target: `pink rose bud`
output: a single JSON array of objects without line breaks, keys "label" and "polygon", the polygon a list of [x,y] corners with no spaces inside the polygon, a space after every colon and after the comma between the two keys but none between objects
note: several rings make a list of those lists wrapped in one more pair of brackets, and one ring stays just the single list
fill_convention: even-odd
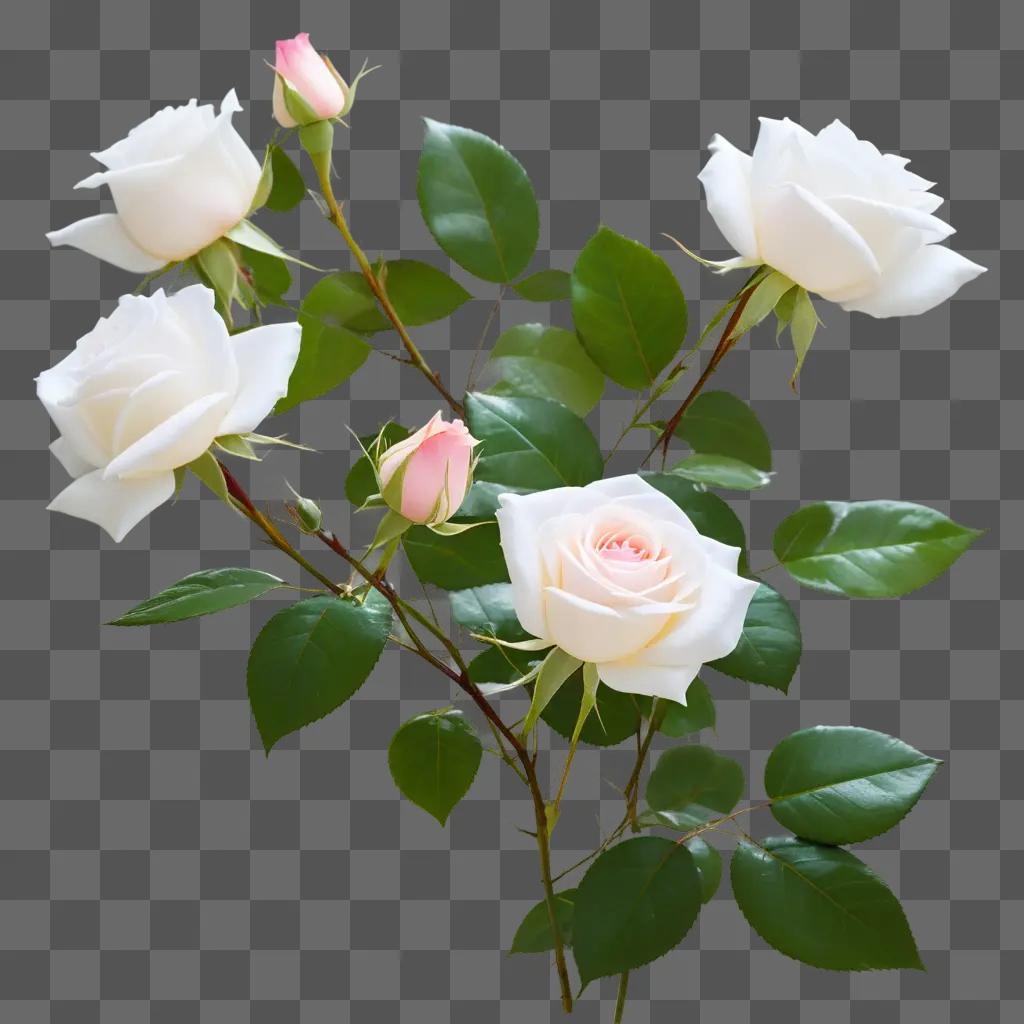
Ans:
[{"label": "pink rose bud", "polygon": [[474,447],[478,444],[461,420],[445,423],[439,411],[428,423],[406,439],[390,447],[379,457],[377,469],[382,495],[389,507],[413,523],[435,525],[445,522],[458,510],[464,499],[471,480]]},{"label": "pink rose bud", "polygon": [[[292,127],[297,124],[337,117],[346,112],[349,88],[328,59],[316,51],[310,43],[308,33],[302,32],[293,39],[276,41],[276,76],[273,97],[273,110],[275,118],[283,127]],[[291,96],[286,96],[285,89],[290,90]]]}]

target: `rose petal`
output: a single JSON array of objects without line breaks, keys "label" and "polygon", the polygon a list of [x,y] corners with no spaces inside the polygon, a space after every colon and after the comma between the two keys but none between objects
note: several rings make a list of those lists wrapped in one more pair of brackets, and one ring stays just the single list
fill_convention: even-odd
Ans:
[{"label": "rose petal", "polygon": [[988,269],[944,246],[929,245],[923,247],[885,275],[873,291],[857,299],[842,303],[842,308],[848,311],[862,312],[878,318],[897,316],[919,315],[935,307],[953,295],[961,287]]},{"label": "rose petal", "polygon": [[96,470],[78,478],[53,499],[47,509],[84,519],[100,526],[118,543],[134,526],[174,494],[175,481],[173,472],[156,473],[128,480],[104,478],[102,470]]},{"label": "rose petal", "polygon": [[62,435],[52,442],[49,447],[50,451],[60,463],[69,476],[77,478],[98,468],[82,456],[70,441]]},{"label": "rose petal", "polygon": [[297,322],[262,326],[231,337],[239,375],[235,401],[220,427],[221,433],[227,434],[252,432],[273,409],[278,400],[287,393],[289,378],[298,358],[302,329]]},{"label": "rose petal", "polygon": [[628,660],[600,663],[596,666],[600,680],[613,689],[623,692],[668,699],[685,705],[688,688],[699,673],[701,665],[678,665],[667,667],[642,664]]},{"label": "rose petal", "polygon": [[161,268],[168,261],[146,251],[134,241],[125,229],[122,221],[116,213],[102,213],[75,222],[63,228],[49,232],[45,235],[53,246],[69,245],[132,273],[151,273]]},{"label": "rose petal", "polygon": [[751,190],[751,157],[743,153],[717,133],[712,139],[709,148],[712,155],[698,176],[704,187],[708,210],[729,245],[747,260],[757,260],[758,246]]}]

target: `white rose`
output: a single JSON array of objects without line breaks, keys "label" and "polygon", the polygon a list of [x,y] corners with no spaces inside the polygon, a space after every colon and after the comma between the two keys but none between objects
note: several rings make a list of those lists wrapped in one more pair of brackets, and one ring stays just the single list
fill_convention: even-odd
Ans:
[{"label": "white rose", "polygon": [[225,96],[218,115],[212,105],[197,106],[194,99],[184,106],[164,108],[130,131],[126,137],[93,157],[108,168],[79,182],[75,188],[109,186],[117,212],[89,217],[46,235],[53,245],[71,245],[126,270],[146,274],[172,262],[191,257],[231,229],[249,213],[261,176],[260,164],[231,124],[232,115],[242,109],[233,89]]},{"label": "white rose", "polygon": [[596,664],[600,680],[616,690],[684,701],[687,689],[703,663],[728,655],[738,644],[746,612],[758,584],[737,574],[739,550],[699,534],[683,510],[636,474],[599,481],[582,488],[567,487],[524,495],[502,494],[497,518],[517,615],[525,630],[583,661]]},{"label": "white rose", "polygon": [[195,284],[169,297],[159,290],[151,297],[123,296],[112,315],[99,321],[67,357],[37,378],[37,394],[62,436],[49,447],[74,480],[48,507],[98,524],[118,542],[142,519],[174,494],[174,470],[201,456],[217,436],[253,431],[284,393],[299,351],[300,327],[294,323],[263,326],[231,336],[214,308],[214,292]]},{"label": "white rose", "polygon": [[921,314],[941,303],[986,269],[940,244],[955,230],[932,214],[944,200],[928,191],[934,184],[907,170],[908,159],[880,152],[872,143],[860,140],[838,119],[814,135],[790,120],[760,119],[760,131],[751,157],[717,134],[709,145],[712,155],[698,177],[704,185],[709,211],[730,245],[741,255],[725,267],[766,264],[845,309],[883,317]]}]

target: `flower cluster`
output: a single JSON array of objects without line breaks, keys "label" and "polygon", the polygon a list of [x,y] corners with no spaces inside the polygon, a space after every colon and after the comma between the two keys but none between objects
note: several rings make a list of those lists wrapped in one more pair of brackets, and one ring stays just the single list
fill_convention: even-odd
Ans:
[{"label": "flower cluster", "polygon": [[[270,542],[293,579],[245,566],[195,572],[121,614],[114,626],[145,626],[214,614],[286,586],[314,592],[270,616],[250,650],[248,698],[265,749],[339,708],[366,682],[389,642],[430,664],[443,682],[438,709],[405,721],[389,745],[389,770],[402,793],[443,825],[472,784],[485,747],[473,722],[486,724],[494,752],[529,790],[544,897],[516,930],[512,952],[552,954],[564,1009],[575,1000],[568,949],[582,982],[618,975],[620,1015],[630,972],[677,947],[720,882],[722,857],[706,839],[744,813],[764,807],[792,834],[758,839],[744,831],[731,859],[732,891],[751,926],[784,955],[839,971],[922,966],[901,908],[883,881],[845,848],[888,830],[914,807],[938,761],[888,735],[848,726],[818,726],[781,739],[765,765],[766,804],[736,808],[746,783],[740,764],[697,742],[659,748],[657,738],[694,737],[715,725],[715,673],[787,692],[803,653],[799,622],[768,574],[780,569],[792,584],[850,598],[895,598],[933,581],[970,547],[978,533],[927,507],[901,501],[818,502],[789,512],[774,533],[772,570],[753,571],[743,524],[719,492],[759,490],[773,481],[771,444],[754,411],[738,397],[705,386],[727,354],[767,317],[792,338],[796,377],[819,325],[814,296],[875,317],[918,315],[943,302],[984,269],[941,243],[952,233],[929,183],[836,121],[815,135],[788,120],[764,119],[751,156],[716,135],[701,175],[709,210],[737,257],[704,263],[719,272],[746,269],[743,281],[702,333],[724,326],[699,376],[681,351],[689,328],[686,296],[663,256],[607,227],[598,227],[569,270],[534,266],[541,216],[529,177],[513,155],[480,132],[427,120],[417,182],[420,214],[447,261],[370,260],[357,243],[332,184],[334,130],[352,110],[363,69],[349,84],[303,33],[277,44],[271,91],[276,135],[259,161],[231,123],[239,101],[164,108],[95,157],[105,167],[78,187],[107,186],[116,209],[50,232],[53,245],[70,245],[152,282],[177,273],[183,286],[127,296],[36,383],[57,433],[51,449],[72,479],[49,508],[97,523],[117,542],[173,494],[189,472]],[[258,507],[230,465],[291,441],[256,429],[350,380],[376,352],[408,365],[448,409],[414,431],[390,421],[364,437],[343,485],[349,511],[372,519],[373,541],[357,548],[330,527],[343,510],[292,490],[281,517]],[[471,299],[471,278],[538,305],[566,303],[575,330],[531,322],[510,326],[490,347],[483,370],[461,396],[415,344],[413,329],[446,319]],[[629,742],[638,753],[624,792],[623,819],[590,855],[554,874],[551,840],[577,746]],[[352,268],[324,274],[293,307],[289,264],[296,262],[253,217],[294,208],[310,192],[353,260]],[[636,394],[636,407],[610,451],[604,453],[587,422],[609,380]],[[393,559],[403,558],[428,595],[445,594],[452,631],[394,584]],[[541,721],[567,741],[558,788],[547,791],[537,737]],[[315,190],[286,148],[291,139],[309,159]],[[555,889],[562,876],[586,867],[578,884]],[[473,715],[446,702],[455,691]]]}]

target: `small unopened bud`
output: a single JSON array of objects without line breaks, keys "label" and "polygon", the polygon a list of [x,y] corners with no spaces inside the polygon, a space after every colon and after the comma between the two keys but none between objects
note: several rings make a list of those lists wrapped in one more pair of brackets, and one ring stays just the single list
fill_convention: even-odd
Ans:
[{"label": "small unopened bud", "polygon": [[320,530],[323,520],[322,511],[316,502],[299,494],[288,484],[289,489],[295,497],[295,502],[286,506],[292,519],[303,533],[314,534]]}]

